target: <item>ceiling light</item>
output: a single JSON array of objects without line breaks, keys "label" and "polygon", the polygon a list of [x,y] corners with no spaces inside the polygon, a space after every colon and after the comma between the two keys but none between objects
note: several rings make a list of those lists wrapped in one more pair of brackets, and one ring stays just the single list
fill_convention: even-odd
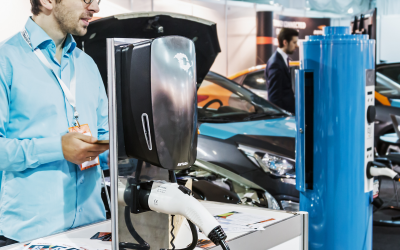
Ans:
[{"label": "ceiling light", "polygon": [[354,8],[349,8],[348,11],[349,14],[352,14],[354,10],[352,9]]}]

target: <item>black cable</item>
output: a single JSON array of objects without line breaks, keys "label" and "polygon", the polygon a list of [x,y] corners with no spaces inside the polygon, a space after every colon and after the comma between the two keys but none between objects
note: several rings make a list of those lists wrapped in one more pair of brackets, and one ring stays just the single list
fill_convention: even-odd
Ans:
[{"label": "black cable", "polygon": [[[144,250],[148,250],[150,249],[150,245],[138,234],[134,228],[133,224],[132,224],[130,207],[126,205],[124,212],[125,223],[127,227],[127,228],[131,235],[139,244],[131,243],[125,243],[121,242],[119,247],[130,249]],[[135,177],[134,181],[136,184],[140,183],[140,178],[143,162],[142,160],[138,160],[135,172]]]},{"label": "black cable", "polygon": [[136,183],[140,183],[140,178],[143,162],[143,160],[138,160],[135,172],[135,179]]},{"label": "black cable", "polygon": [[[187,247],[183,249],[178,249],[181,250],[194,250],[198,242],[198,235],[196,226],[189,220],[187,220],[192,233],[192,244]],[[170,250],[174,250],[172,249],[167,249]],[[173,247],[174,249],[174,246]]]},{"label": "black cable", "polygon": [[228,246],[224,240],[221,240],[220,242],[220,246],[221,246],[223,250],[230,250],[229,246]]},{"label": "black cable", "polygon": [[172,250],[175,250],[175,246],[173,242],[175,238],[173,231],[175,227],[174,224],[174,219],[175,215],[171,215],[171,227],[172,225],[171,234],[172,238],[170,243],[172,247]]},{"label": "black cable", "polygon": [[[130,209],[127,205],[125,208],[125,222],[129,232],[132,236],[139,244],[129,243],[124,243],[122,242],[118,245],[123,249],[150,250],[150,246],[136,231],[133,226],[130,215]],[[194,250],[198,242],[198,235],[196,226],[189,220],[187,220],[192,233],[192,244],[187,247],[183,249],[178,250]],[[138,160],[136,169],[135,174],[135,182],[140,184],[140,178],[143,162],[142,160]],[[175,172],[173,170],[169,170],[169,178],[171,183],[177,183]],[[171,236],[172,234],[171,246],[174,247],[170,250],[175,250],[175,246],[173,243],[175,237],[173,233],[174,227],[173,223],[174,215],[170,215],[172,216],[172,225]]]},{"label": "black cable", "polygon": [[169,178],[171,183],[177,183],[176,175],[175,174],[174,170],[169,170]]},{"label": "black cable", "polygon": [[124,248],[134,249],[143,250],[149,250],[150,248],[149,244],[137,233],[133,226],[130,215],[131,214],[130,209],[130,207],[126,206],[124,212],[125,222],[128,230],[132,236],[139,244],[129,243],[123,243],[128,245],[131,247],[125,246]]}]

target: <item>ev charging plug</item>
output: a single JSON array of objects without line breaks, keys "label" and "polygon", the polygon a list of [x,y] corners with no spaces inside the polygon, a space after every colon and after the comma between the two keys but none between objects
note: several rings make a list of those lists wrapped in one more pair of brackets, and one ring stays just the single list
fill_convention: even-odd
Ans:
[{"label": "ev charging plug", "polygon": [[160,182],[154,182],[152,186],[151,191],[148,197],[148,205],[151,210],[167,214],[181,215],[191,221],[200,228],[200,229],[216,246],[220,245],[220,241],[226,239],[226,235],[217,221],[203,206],[200,202],[190,195],[191,191],[185,187],[174,183],[163,182],[159,181]]},{"label": "ev charging plug", "polygon": [[372,161],[368,163],[367,168],[367,177],[370,179],[377,176],[385,176],[389,177],[394,180],[399,181],[400,181],[400,176],[396,172],[391,169],[386,165],[382,163],[374,161]]},{"label": "ev charging plug", "polygon": [[202,232],[217,246],[221,245],[224,250],[229,250],[229,248],[225,241],[227,237],[222,228],[217,221],[203,205],[191,195],[191,190],[183,186],[176,183],[171,183],[163,181],[156,181],[150,182],[136,184],[131,183],[123,192],[123,187],[119,185],[119,203],[124,203],[129,207],[131,212],[136,214],[147,211],[154,211],[159,213],[163,213],[171,215],[181,215],[199,227]]}]

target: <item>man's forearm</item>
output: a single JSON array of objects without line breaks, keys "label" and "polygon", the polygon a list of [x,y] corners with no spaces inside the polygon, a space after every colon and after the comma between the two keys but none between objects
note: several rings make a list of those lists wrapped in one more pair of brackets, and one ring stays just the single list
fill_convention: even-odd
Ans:
[{"label": "man's forearm", "polygon": [[0,171],[23,171],[29,168],[35,168],[43,164],[64,159],[61,142],[61,136],[44,138],[34,139],[28,139],[20,140],[16,139],[0,138],[0,158],[1,162],[0,167]]}]

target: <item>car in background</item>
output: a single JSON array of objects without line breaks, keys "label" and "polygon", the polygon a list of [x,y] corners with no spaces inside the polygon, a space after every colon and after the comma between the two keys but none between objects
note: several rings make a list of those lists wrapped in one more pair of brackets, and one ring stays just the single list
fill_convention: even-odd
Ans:
[{"label": "car in background", "polygon": [[376,113],[377,115],[375,123],[375,141],[379,142],[378,151],[379,155],[385,155],[391,152],[400,152],[400,148],[397,146],[389,145],[379,141],[379,137],[384,134],[395,132],[393,126],[390,114],[400,116],[400,63],[391,63],[387,64],[380,64],[376,66],[376,78],[375,97]]},{"label": "car in background", "polygon": [[296,211],[299,207],[299,194],[295,186],[295,142],[296,126],[294,117],[289,113],[283,110],[244,87],[216,73],[209,72],[198,89],[198,111],[199,133],[197,152],[197,159],[211,163],[248,180],[258,185],[267,191],[274,199],[273,204],[278,204],[274,208]]},{"label": "car in background", "polygon": [[[400,152],[400,147],[385,144],[379,140],[379,136],[389,133],[394,133],[394,130],[390,116],[392,114],[400,116],[400,63],[393,63],[391,64],[381,64],[376,66],[376,75],[375,98],[376,112],[375,131],[374,133],[376,150],[381,156],[393,151]],[[253,91],[266,99],[268,94],[264,73],[266,65],[259,65],[240,72],[228,78],[245,87],[249,87]],[[292,80],[293,91],[294,90],[295,76],[295,70],[299,68],[299,62],[291,62],[290,65]]]},{"label": "car in background", "polygon": [[[234,81],[240,85],[250,89],[253,92],[267,100],[268,100],[268,96],[267,85],[265,77],[265,70],[266,64],[258,65],[239,72],[227,78]],[[292,61],[288,64],[290,65],[290,69],[292,81],[292,88],[294,92],[295,74],[294,76],[295,69],[299,69],[300,63],[297,61]]]},{"label": "car in background", "polygon": [[380,64],[376,66],[376,82],[375,97],[378,102],[383,105],[387,106],[391,106],[400,108],[400,63],[391,63],[389,64]]},{"label": "car in background", "polygon": [[265,189],[251,181],[222,167],[216,165],[209,162],[198,159],[191,168],[185,170],[181,170],[176,173],[178,182],[182,185],[187,184],[182,182],[191,179],[192,181],[192,190],[193,194],[196,199],[221,202],[233,204],[239,204],[274,209],[280,209],[279,205],[276,201]]}]

